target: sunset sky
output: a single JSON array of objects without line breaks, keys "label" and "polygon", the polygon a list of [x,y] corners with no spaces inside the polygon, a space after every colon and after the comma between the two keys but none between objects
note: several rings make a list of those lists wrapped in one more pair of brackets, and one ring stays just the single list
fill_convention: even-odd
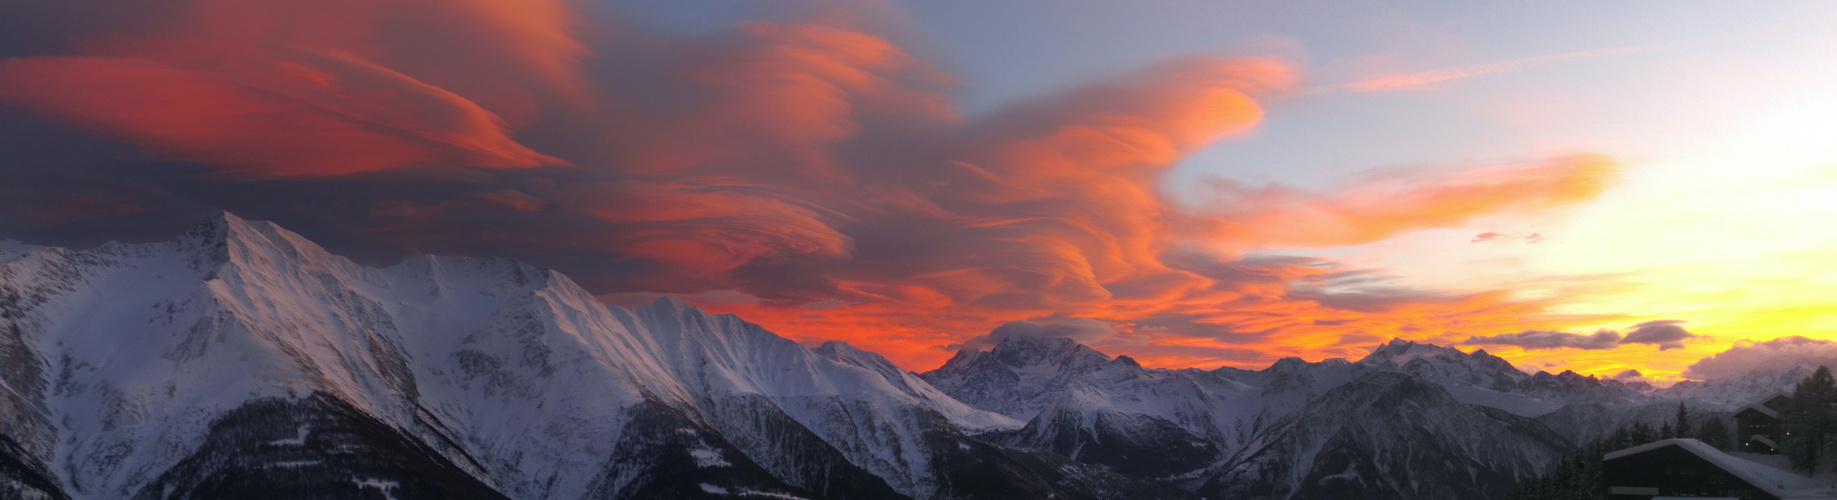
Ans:
[{"label": "sunset sky", "polygon": [[1019,319],[1150,366],[1261,368],[1282,357],[1358,357],[1392,337],[1491,351],[1525,368],[1611,376],[1631,368],[1662,381],[1719,374],[1705,356],[1837,347],[1837,131],[1837,5],[1829,2],[1347,2],[1091,1],[733,2],[518,0],[87,0],[7,3],[0,20],[0,238],[76,247],[169,238],[217,210],[276,222],[368,265],[387,265],[414,253],[511,257],[562,271],[612,305],[635,306],[668,294],[810,344],[843,339],[918,372],[935,368],[959,348],[987,348],[993,328]]}]

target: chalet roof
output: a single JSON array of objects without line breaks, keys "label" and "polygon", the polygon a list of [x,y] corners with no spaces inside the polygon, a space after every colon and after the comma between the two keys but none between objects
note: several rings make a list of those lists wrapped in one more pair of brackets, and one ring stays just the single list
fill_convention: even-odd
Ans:
[{"label": "chalet roof", "polygon": [[1837,499],[1837,494],[1828,483],[1799,475],[1756,462],[1732,456],[1694,439],[1674,438],[1616,451],[1605,455],[1603,460],[1614,460],[1672,446],[1678,447],[1699,457],[1713,465],[1775,496],[1796,499]]},{"label": "chalet roof", "polygon": [[1762,404],[1752,404],[1744,407],[1736,412],[1738,414],[1751,410],[1758,412],[1773,418],[1779,418],[1778,412]]},{"label": "chalet roof", "polygon": [[1774,449],[1781,449],[1781,447],[1767,436],[1758,434],[1751,437],[1750,441],[1756,441],[1766,445]]}]

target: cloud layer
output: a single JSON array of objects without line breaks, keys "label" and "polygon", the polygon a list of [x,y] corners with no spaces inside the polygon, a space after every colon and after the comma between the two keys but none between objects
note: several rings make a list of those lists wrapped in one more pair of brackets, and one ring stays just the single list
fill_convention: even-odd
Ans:
[{"label": "cloud layer", "polygon": [[[1515,164],[1454,166],[1386,172],[1319,191],[1218,181],[1204,204],[1175,204],[1159,186],[1170,169],[1195,152],[1250,131],[1265,119],[1266,102],[1300,85],[1292,61],[1207,55],[1178,58],[973,117],[960,113],[948,92],[954,78],[841,14],[814,21],[748,22],[707,37],[668,36],[563,0],[388,1],[187,0],[179,5],[122,1],[123,16],[72,8],[46,26],[108,26],[107,30],[43,29],[6,35],[19,47],[0,63],[0,125],[23,131],[0,146],[43,153],[0,168],[0,182],[37,197],[1,204],[0,229],[65,244],[184,226],[214,208],[275,220],[342,251],[379,264],[417,252],[510,256],[563,270],[613,304],[673,293],[802,339],[843,338],[915,369],[934,365],[953,347],[991,341],[995,332],[1102,325],[1112,350],[1162,365],[1255,363],[1290,355],[1348,355],[1386,337],[1539,328],[1544,302],[1513,299],[1503,291],[1458,294],[1408,288],[1329,260],[1257,253],[1261,248],[1363,244],[1417,229],[1459,226],[1484,215],[1539,210],[1591,199],[1612,183],[1618,166],[1600,156],[1576,155]],[[1670,346],[1681,327],[1651,324],[1619,340]]]},{"label": "cloud layer", "polygon": [[1837,342],[1797,336],[1792,336],[1757,342],[1743,341],[1725,351],[1700,360],[1687,367],[1682,374],[1687,378],[1702,380],[1741,376],[1751,373],[1774,374],[1783,373],[1794,368],[1824,366],[1837,368]]}]

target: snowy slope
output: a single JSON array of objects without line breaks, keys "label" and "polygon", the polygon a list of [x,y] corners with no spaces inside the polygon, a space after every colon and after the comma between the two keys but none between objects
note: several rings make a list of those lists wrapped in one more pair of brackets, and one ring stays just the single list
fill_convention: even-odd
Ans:
[{"label": "snowy slope", "polygon": [[987,433],[984,437],[1004,445],[1049,451],[1090,463],[1104,465],[1125,473],[1162,480],[1189,488],[1198,485],[1205,467],[1226,457],[1257,431],[1263,406],[1255,387],[1197,370],[1145,369],[1128,357],[1112,358],[1069,340],[1015,336],[1003,340],[987,352],[961,351],[940,369],[920,375],[947,393],[967,403],[1029,420],[1019,431]]},{"label": "snowy slope", "polygon": [[1402,373],[1382,372],[1367,375],[1334,389],[1273,426],[1225,464],[1197,493],[1208,498],[1487,498],[1499,496],[1518,479],[1540,473],[1569,450],[1565,441],[1536,422],[1494,409],[1460,403],[1440,386]]},{"label": "snowy slope", "polygon": [[[856,465],[884,479],[904,494],[926,499],[935,495],[941,484],[931,460],[936,453],[926,434],[958,432],[952,414],[967,425],[1013,424],[1003,417],[964,406],[916,380],[900,379],[903,391],[881,371],[828,357],[731,315],[711,315],[668,297],[634,311],[680,379],[695,391],[704,416],[763,465],[794,484],[817,490],[835,473],[808,467],[812,448],[833,447],[844,460],[838,466]],[[774,440],[768,437],[801,431],[814,433],[801,444],[796,440]],[[847,356],[852,349],[831,345],[829,353]],[[873,361],[857,353],[850,358],[861,363]],[[938,405],[950,413],[941,413],[931,405]]]},{"label": "snowy slope", "polygon": [[4,239],[0,239],[0,263],[5,263],[25,254],[29,253],[42,247],[26,244],[16,240]]},{"label": "snowy slope", "polygon": [[964,434],[1020,428],[1020,421],[965,405],[880,357],[839,343],[811,350],[732,316],[711,315],[668,298],[636,311],[606,306],[562,275],[508,260],[422,256],[382,269],[359,266],[275,225],[222,214],[172,242],[105,245],[85,252],[11,244],[0,268],[0,360],[0,495],[91,498],[297,494],[356,496],[369,489],[422,497],[599,498],[674,498],[712,494],[868,498],[991,498],[1020,490],[1068,498],[1100,498],[1104,492],[1144,490],[1143,498],[1179,496],[1150,484],[1052,456],[1002,449]]},{"label": "snowy slope", "polygon": [[1060,390],[1068,383],[1102,369],[1113,361],[1110,357],[1068,339],[1015,336],[1005,340],[986,352],[965,350],[959,352],[938,369],[919,375],[925,381],[966,404],[1021,420],[1031,419],[1047,404],[1053,392]]},{"label": "snowy slope", "polygon": [[[621,412],[648,399],[686,401],[687,393],[605,307],[561,276],[507,261],[421,258],[384,270],[362,268],[270,223],[245,221],[226,214],[171,242],[133,245],[109,244],[87,252],[42,249],[0,266],[0,277],[22,311],[14,325],[57,382],[35,402],[55,425],[58,445],[50,458],[71,495],[127,496],[196,449],[216,417],[263,399],[295,400],[322,393],[426,442],[446,443],[450,461],[517,495],[583,492],[618,439]],[[608,418],[579,421],[582,414]]]},{"label": "snowy slope", "polygon": [[[1565,434],[1554,434],[1526,416],[1555,415],[1549,423],[1619,425],[1611,419],[1621,410],[1638,410],[1642,416],[1655,401],[1626,384],[1573,374],[1526,373],[1481,349],[1473,352],[1394,339],[1356,362],[1339,359],[1311,362],[1287,357],[1258,372],[1224,367],[1213,371],[1144,369],[1125,357],[1111,358],[1066,339],[1010,337],[986,352],[961,351],[942,367],[920,376],[964,403],[1020,417],[1031,417],[1023,430],[986,434],[990,440],[1013,446],[1048,451],[1193,489],[1230,456],[1250,452],[1247,447],[1285,431],[1271,425],[1281,420],[1288,429],[1334,424],[1309,420],[1328,417],[1330,413],[1300,414],[1306,408],[1319,408],[1333,391],[1402,375],[1415,383],[1432,383],[1439,411],[1478,415],[1523,427],[1538,427],[1533,433],[1562,447],[1583,438],[1591,427],[1565,427]],[[1531,459],[1496,464],[1500,475],[1484,482],[1487,489],[1546,465]],[[1390,444],[1370,442],[1371,434],[1349,434],[1342,446],[1373,448]],[[1458,449],[1449,452],[1452,460],[1487,460]],[[1490,434],[1462,435],[1457,433],[1449,438],[1485,442]]]},{"label": "snowy slope", "polygon": [[1487,353],[1482,349],[1467,354],[1454,348],[1394,339],[1378,348],[1357,363],[1382,371],[1392,371],[1409,374],[1421,379],[1445,385],[1457,385],[1504,391],[1513,390],[1519,381],[1529,378],[1530,374],[1520,371],[1503,359]]},{"label": "snowy slope", "polygon": [[953,398],[926,382],[917,375],[901,369],[879,354],[861,350],[843,341],[828,341],[812,351],[819,355],[837,362],[867,369],[877,374],[898,390],[912,397],[944,415],[960,428],[970,432],[980,432],[1016,429],[1023,426],[1024,422],[999,414],[974,408]]}]

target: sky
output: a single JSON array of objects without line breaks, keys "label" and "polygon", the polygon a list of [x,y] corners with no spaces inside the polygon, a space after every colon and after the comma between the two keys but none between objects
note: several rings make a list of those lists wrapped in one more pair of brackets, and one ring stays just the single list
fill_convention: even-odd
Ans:
[{"label": "sky", "polygon": [[611,305],[638,306],[667,294],[715,312],[733,313],[803,343],[842,339],[918,372],[936,367],[959,349],[984,349],[1012,331],[1066,336],[1153,367],[1263,367],[1280,358],[1358,357],[1392,337],[1489,351],[1525,368],[1613,376],[1632,369],[1659,382],[1742,372],[1788,355],[1837,354],[1837,222],[1837,7],[1827,2],[1553,2],[895,1],[274,0],[84,1],[0,3],[0,238],[73,247],[168,238],[218,210],[276,222],[362,263],[385,266],[415,253],[510,257],[561,271]]}]

